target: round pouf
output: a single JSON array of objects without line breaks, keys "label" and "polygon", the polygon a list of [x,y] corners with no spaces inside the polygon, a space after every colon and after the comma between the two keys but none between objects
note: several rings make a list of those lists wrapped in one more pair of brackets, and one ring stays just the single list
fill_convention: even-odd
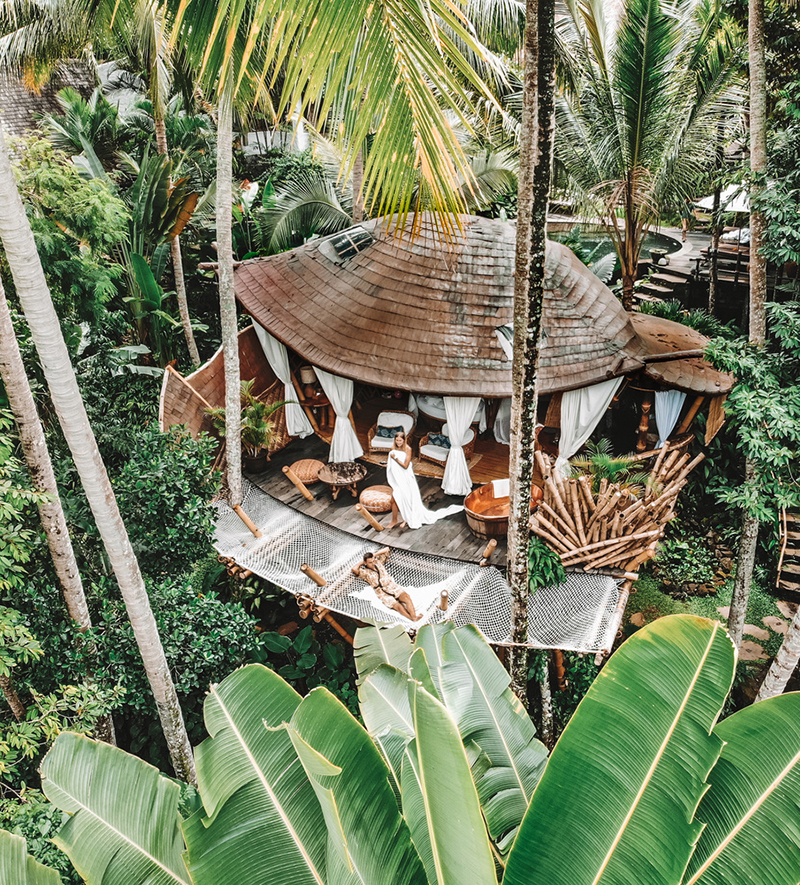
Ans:
[{"label": "round pouf", "polygon": [[290,468],[297,478],[306,485],[312,484],[319,481],[319,470],[324,466],[323,462],[313,459],[302,459],[291,464]]},{"label": "round pouf", "polygon": [[360,493],[359,502],[366,510],[372,513],[383,513],[392,510],[392,490],[390,486],[384,485],[375,485],[365,489]]}]

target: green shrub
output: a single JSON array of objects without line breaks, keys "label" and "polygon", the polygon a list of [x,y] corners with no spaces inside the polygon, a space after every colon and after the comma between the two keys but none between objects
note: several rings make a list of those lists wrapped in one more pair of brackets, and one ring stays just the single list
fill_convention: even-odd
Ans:
[{"label": "green shrub", "polygon": [[706,547],[703,540],[691,538],[669,538],[659,545],[657,556],[654,562],[656,572],[663,581],[669,582],[679,587],[685,583],[704,583],[712,580],[715,574],[716,562],[713,552]]}]

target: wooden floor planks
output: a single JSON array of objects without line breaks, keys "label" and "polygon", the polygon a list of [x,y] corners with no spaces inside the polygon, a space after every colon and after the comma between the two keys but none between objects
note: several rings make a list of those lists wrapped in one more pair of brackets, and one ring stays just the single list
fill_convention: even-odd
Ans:
[{"label": "wooden floor planks", "polygon": [[[356,499],[345,489],[334,502],[328,489],[320,482],[309,488],[315,496],[314,501],[307,501],[285,476],[281,468],[303,458],[315,458],[327,463],[329,445],[315,435],[302,440],[295,439],[284,449],[272,456],[265,473],[248,477],[260,488],[298,511],[356,536],[400,548],[472,562],[479,562],[486,542],[472,535],[462,512],[416,530],[407,529],[375,532],[355,509]],[[508,447],[489,441],[478,440],[475,450],[483,455],[472,475],[473,480],[480,484],[508,475]],[[424,503],[433,511],[458,501],[454,498],[443,494],[440,479],[417,476]],[[379,411],[379,407],[365,407],[354,412],[356,426],[363,445],[368,431]],[[371,485],[386,484],[386,468],[364,461],[368,470],[367,477],[357,485],[360,491]],[[506,558],[506,541],[502,538],[492,558],[492,565],[504,566]],[[380,522],[387,525],[391,517],[389,513],[376,515]]]}]

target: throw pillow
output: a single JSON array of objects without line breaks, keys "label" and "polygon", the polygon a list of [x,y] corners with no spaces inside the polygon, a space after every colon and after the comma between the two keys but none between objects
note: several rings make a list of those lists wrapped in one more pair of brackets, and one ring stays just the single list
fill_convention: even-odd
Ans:
[{"label": "throw pillow", "polygon": [[429,443],[443,448],[448,449],[452,446],[449,437],[443,434],[430,433],[428,437]]},{"label": "throw pillow", "polygon": [[396,434],[404,430],[403,426],[392,427],[388,427],[378,426],[376,436],[384,438],[394,438]]}]

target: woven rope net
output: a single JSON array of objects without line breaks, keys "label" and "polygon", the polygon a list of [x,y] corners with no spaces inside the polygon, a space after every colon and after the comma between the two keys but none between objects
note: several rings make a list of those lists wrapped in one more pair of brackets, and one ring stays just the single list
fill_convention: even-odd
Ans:
[{"label": "woven rope net", "polygon": [[[381,603],[370,587],[350,572],[367,551],[377,551],[386,545],[352,535],[296,511],[247,482],[243,509],[264,535],[256,539],[226,502],[219,501],[214,546],[220,554],[288,592],[312,596],[321,606],[356,619],[400,624],[409,629],[449,619],[458,625],[475,624],[489,641],[500,644],[511,642],[511,591],[498,569],[392,547],[386,567],[399,586],[407,591],[422,619],[414,623]],[[615,613],[619,599],[619,583],[609,576],[572,573],[563,584],[539,589],[529,602],[529,646],[595,653],[611,647],[616,627]],[[300,571],[306,563],[328,582],[320,588]],[[450,601],[446,612],[438,607],[441,591],[447,591]]]}]

